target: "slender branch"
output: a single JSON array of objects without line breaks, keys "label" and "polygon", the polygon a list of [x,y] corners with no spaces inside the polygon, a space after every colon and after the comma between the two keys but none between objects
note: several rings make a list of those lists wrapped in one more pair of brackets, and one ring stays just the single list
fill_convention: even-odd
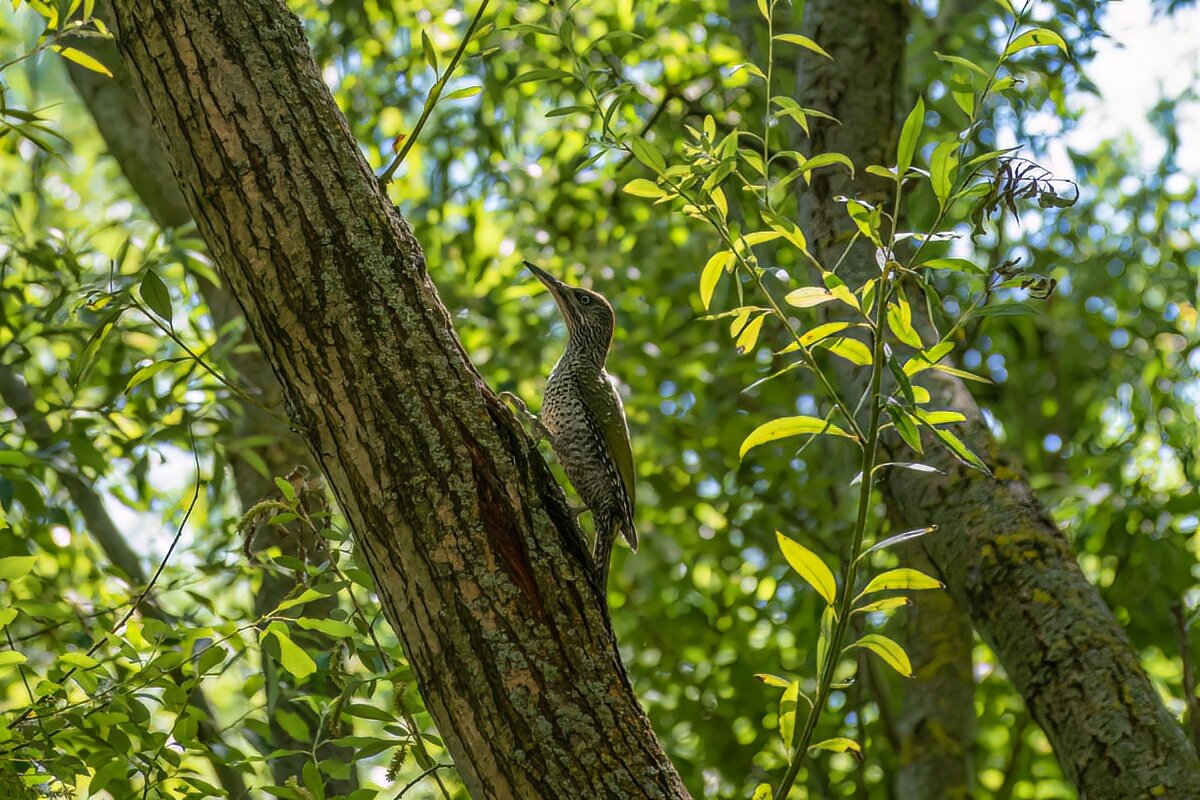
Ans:
[{"label": "slender branch", "polygon": [[379,185],[384,188],[390,183],[395,172],[400,166],[415,143],[433,111],[449,79],[455,70],[480,23],[490,0],[481,0],[480,5],[464,36],[443,73],[434,84],[426,100],[422,113],[410,134],[406,138],[400,150],[394,159],[378,177]]}]

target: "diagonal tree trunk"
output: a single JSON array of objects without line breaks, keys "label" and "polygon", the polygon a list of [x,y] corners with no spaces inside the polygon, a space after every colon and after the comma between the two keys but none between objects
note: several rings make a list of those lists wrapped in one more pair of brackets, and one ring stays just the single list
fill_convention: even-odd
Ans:
[{"label": "diagonal tree trunk", "polygon": [[[154,220],[165,229],[178,229],[191,222],[191,215],[148,115],[129,82],[129,76],[112,41],[88,37],[72,43],[93,55],[112,70],[112,78],[64,60],[75,89],[89,110],[110,153]],[[231,437],[226,443],[240,506],[244,510],[278,491],[273,479],[308,461],[307,447],[285,424],[261,408],[247,403],[233,420]],[[295,689],[289,685],[289,676],[276,669],[271,661],[263,660],[268,698],[278,698],[268,717],[272,739],[264,749],[298,751],[269,761],[276,785],[301,773],[311,742],[297,740],[280,723],[276,708],[285,708],[298,716],[315,733],[321,721],[308,704],[291,702]],[[279,382],[247,332],[248,346],[232,349],[231,359],[239,381],[252,390],[264,407],[283,409]],[[198,285],[218,331],[241,317],[241,310],[227,288],[199,278]],[[352,759],[353,750],[325,741],[317,755],[347,764],[347,778],[326,777],[325,789],[329,795],[347,795],[359,786]],[[253,606],[259,616],[273,610],[296,583],[273,570],[265,572]],[[277,535],[275,526],[268,526],[256,536],[256,549],[278,546],[285,555],[296,555],[302,546],[311,552],[307,530],[285,538]],[[322,599],[293,611],[320,618],[336,605],[336,599]],[[258,461],[267,467],[264,476],[244,454],[248,438],[269,439],[271,444],[252,447]],[[335,644],[317,631],[307,633],[324,652]],[[102,2],[95,12],[111,26],[113,21],[110,9]]]},{"label": "diagonal tree trunk", "polygon": [[[883,487],[890,514],[910,528],[937,522],[941,531],[919,541],[947,583],[950,595],[992,647],[1054,747],[1065,774],[1089,800],[1200,796],[1200,763],[1182,731],[1157,697],[1127,636],[1079,568],[1065,540],[1019,474],[1001,467],[994,478],[964,468],[943,450],[931,445],[923,461],[944,471],[939,477],[900,470],[889,471]],[[812,152],[841,151],[860,166],[889,163],[888,144],[896,140],[897,99],[907,4],[901,0],[877,0],[848,4],[834,0],[813,0],[805,5],[805,32],[832,53],[833,61],[810,59],[799,80],[799,102],[832,113],[842,124],[814,126]],[[815,173],[811,186],[801,196],[801,221],[817,259],[833,263],[852,228],[835,195],[879,195],[881,187],[866,180],[856,183],[837,172]],[[939,374],[926,381],[938,407],[960,411],[969,418],[963,437],[985,460],[996,464],[995,445],[970,394],[959,379]],[[872,250],[861,247],[847,259],[842,274],[859,283],[877,272]],[[895,442],[888,458],[900,456]]]},{"label": "diagonal tree trunk", "polygon": [[374,577],[384,610],[405,646],[427,704],[474,798],[676,798],[688,796],[628,685],[582,536],[551,473],[519,426],[470,365],[430,281],[421,250],[374,180],[307,51],[300,25],[278,0],[117,0],[117,44],[175,168],[187,204],[282,385],[287,408],[328,477]]}]

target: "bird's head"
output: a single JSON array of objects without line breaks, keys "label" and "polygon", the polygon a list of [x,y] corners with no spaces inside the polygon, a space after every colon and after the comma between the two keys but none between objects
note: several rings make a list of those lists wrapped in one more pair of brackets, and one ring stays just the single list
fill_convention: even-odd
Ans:
[{"label": "bird's head", "polygon": [[605,354],[612,341],[615,325],[615,314],[609,302],[599,293],[579,287],[570,286],[526,259],[523,264],[549,289],[565,319],[570,339],[581,345],[595,349],[601,354]]}]

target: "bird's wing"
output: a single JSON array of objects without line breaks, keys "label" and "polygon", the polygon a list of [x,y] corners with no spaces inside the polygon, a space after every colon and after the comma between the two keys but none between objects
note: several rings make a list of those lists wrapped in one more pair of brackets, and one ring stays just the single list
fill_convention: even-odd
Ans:
[{"label": "bird's wing", "polygon": [[631,512],[635,503],[635,472],[630,437],[620,396],[616,388],[606,375],[602,373],[603,391],[584,393],[585,401],[595,406],[589,409],[600,423],[607,450],[611,454],[624,487]]}]

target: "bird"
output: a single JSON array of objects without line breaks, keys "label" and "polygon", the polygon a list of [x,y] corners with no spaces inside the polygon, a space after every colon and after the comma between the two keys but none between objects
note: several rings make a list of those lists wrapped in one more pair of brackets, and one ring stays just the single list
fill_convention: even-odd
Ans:
[{"label": "bird", "polygon": [[504,393],[531,421],[536,433],[549,439],[553,451],[585,506],[576,513],[591,512],[594,524],[593,562],[602,586],[606,586],[612,550],[618,531],[633,551],[637,550],[638,538],[634,523],[635,477],[631,442],[622,400],[605,367],[615,330],[615,313],[610,303],[598,292],[567,284],[527,259],[523,264],[550,292],[565,320],[568,335],[566,348],[547,379],[539,417],[534,417],[516,395]]}]

